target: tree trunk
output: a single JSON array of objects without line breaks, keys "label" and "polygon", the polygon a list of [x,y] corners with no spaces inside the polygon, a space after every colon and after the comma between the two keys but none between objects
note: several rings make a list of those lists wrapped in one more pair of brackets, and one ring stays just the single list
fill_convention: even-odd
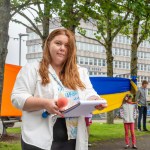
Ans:
[{"label": "tree trunk", "polygon": [[[137,53],[138,47],[138,38],[139,28],[140,18],[137,16],[135,16],[133,26],[132,42],[131,47],[131,59],[130,68],[131,68],[130,70],[131,76],[137,76],[138,69],[137,65],[138,61]],[[132,91],[133,95],[136,95],[136,91],[132,88],[131,89],[131,93]],[[137,118],[135,121],[135,129],[137,129]],[[135,99],[134,100],[135,102]]]},{"label": "tree trunk", "polygon": [[138,41],[138,36],[139,24],[140,20],[138,16],[136,16],[134,21],[133,28],[132,45],[131,43],[131,61],[130,68],[131,66],[130,73],[131,71],[131,76],[137,76],[137,72],[138,68],[137,67],[138,59],[137,55],[138,43],[137,45]]},{"label": "tree trunk", "polygon": [[71,27],[70,25],[68,29],[74,33],[75,33],[75,30],[77,26],[73,25]]},{"label": "tree trunk", "polygon": [[8,30],[10,19],[10,0],[0,0],[0,106],[1,104],[2,96],[3,84],[4,72],[4,68],[7,52],[8,52],[7,47],[9,38],[8,34]]},{"label": "tree trunk", "polygon": [[[112,48],[112,42],[113,42],[112,38],[112,34],[111,23],[112,20],[111,15],[112,17],[111,13],[111,9],[110,12],[108,9],[107,16],[107,24],[106,22],[107,26],[107,32],[106,45],[105,47],[106,49],[107,66],[107,76],[109,77],[113,77],[113,63]],[[114,113],[113,111],[109,111],[108,113],[107,111],[107,124],[113,124],[114,122]]]},{"label": "tree trunk", "polygon": [[[108,77],[112,77],[113,75],[113,63],[112,48],[112,41],[111,40],[107,43],[106,47],[106,51],[107,63],[107,75]],[[109,111],[107,114],[107,123],[109,124],[113,124],[114,122],[114,112],[113,111]]]},{"label": "tree trunk", "polygon": [[44,47],[45,41],[47,38],[49,34],[49,30],[50,20],[50,11],[49,0],[46,0],[44,3],[44,14],[42,23],[43,29],[43,34],[42,45],[42,49]]}]

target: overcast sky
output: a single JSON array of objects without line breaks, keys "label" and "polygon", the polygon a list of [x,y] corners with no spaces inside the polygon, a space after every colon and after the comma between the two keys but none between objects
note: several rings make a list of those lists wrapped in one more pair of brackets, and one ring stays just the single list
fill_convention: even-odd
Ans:
[{"label": "overcast sky", "polygon": [[[11,64],[19,65],[19,35],[18,35],[19,33],[26,34],[26,27],[23,26],[23,25],[12,22],[10,22],[9,27],[9,37],[10,35],[8,46],[8,52],[6,60],[6,63]],[[27,48],[26,43],[27,38],[26,36],[22,36],[21,47],[21,64],[22,66],[26,64],[27,60],[26,59]],[[27,21],[18,15],[16,15],[15,18],[16,18],[23,21],[25,23],[27,23]]]}]

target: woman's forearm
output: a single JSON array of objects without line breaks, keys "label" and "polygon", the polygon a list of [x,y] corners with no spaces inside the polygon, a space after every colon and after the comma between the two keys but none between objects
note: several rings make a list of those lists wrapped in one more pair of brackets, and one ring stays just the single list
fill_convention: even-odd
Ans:
[{"label": "woman's forearm", "polygon": [[45,106],[48,100],[51,101],[48,99],[33,97],[29,97],[25,102],[24,107],[23,105],[23,110],[26,111],[35,111],[43,109],[45,109]]},{"label": "woman's forearm", "polygon": [[56,104],[56,100],[52,99],[39,98],[33,97],[31,97],[27,99],[23,107],[24,112],[25,111],[30,111],[28,112],[32,111],[36,111],[38,110],[45,109],[48,113],[52,114],[56,114],[62,117],[63,116],[61,112],[59,110],[58,106]]}]

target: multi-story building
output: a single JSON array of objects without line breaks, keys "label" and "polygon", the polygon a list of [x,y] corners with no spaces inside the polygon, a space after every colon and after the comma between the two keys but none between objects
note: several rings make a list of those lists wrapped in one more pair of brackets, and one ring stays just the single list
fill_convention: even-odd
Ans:
[{"label": "multi-story building", "polygon": [[[76,29],[76,34],[77,56],[77,63],[82,66],[88,68],[90,76],[91,75],[97,75],[106,76],[107,68],[105,49],[102,45],[96,41],[86,38],[80,35]],[[127,78],[130,78],[130,69],[131,43],[131,39],[126,36],[120,34],[114,39],[113,46],[113,50],[112,48],[114,59],[113,65],[114,69],[114,76],[119,76]],[[146,80],[150,81],[150,44],[148,41],[144,41],[139,47],[138,52],[138,85],[140,85],[142,80]],[[42,55],[41,41],[38,35],[35,33],[28,29],[27,30],[28,35],[29,33],[27,44],[28,49],[27,56],[27,62],[31,62],[37,59],[41,59]],[[96,28],[92,26],[92,24],[88,22],[84,23],[86,22],[81,21],[81,25],[86,31],[86,36],[93,37],[94,39],[94,34],[96,30]],[[53,22],[50,26],[50,32],[55,29],[61,27],[61,25],[53,21]],[[148,91],[148,95],[150,95],[150,87],[149,85]],[[39,29],[42,30],[42,26],[39,26]]]}]

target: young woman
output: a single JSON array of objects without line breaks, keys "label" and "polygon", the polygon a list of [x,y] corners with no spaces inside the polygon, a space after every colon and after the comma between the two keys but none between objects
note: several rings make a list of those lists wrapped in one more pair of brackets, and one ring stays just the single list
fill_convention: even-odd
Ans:
[{"label": "young woman", "polygon": [[[86,69],[76,65],[76,51],[75,38],[72,32],[66,29],[57,29],[50,33],[45,43],[43,53],[43,57],[41,62],[36,62],[28,64],[22,68],[17,77],[11,97],[13,105],[18,108],[22,110],[22,150],[42,150],[40,149],[47,150],[88,150],[88,137],[87,130],[84,117],[72,118],[62,118],[62,115],[57,106],[56,101],[62,93],[71,101],[76,101],[80,99],[85,100],[100,99],[99,95],[95,92],[90,82]],[[53,117],[53,115],[49,115],[46,119],[42,118],[42,114],[45,110],[51,114],[56,114],[61,117]],[[105,105],[97,107],[102,110],[105,106]]]}]

